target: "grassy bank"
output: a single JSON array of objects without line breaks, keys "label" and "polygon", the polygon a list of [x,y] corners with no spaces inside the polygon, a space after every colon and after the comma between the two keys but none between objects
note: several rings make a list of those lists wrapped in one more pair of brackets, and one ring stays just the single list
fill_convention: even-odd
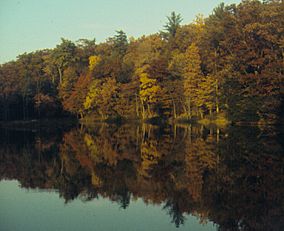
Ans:
[{"label": "grassy bank", "polygon": [[202,119],[200,119],[197,121],[199,124],[208,125],[215,125],[220,127],[224,127],[230,125],[232,122],[228,120],[228,119],[225,114],[222,113],[214,116],[209,117],[209,116]]},{"label": "grassy bank", "polygon": [[72,118],[54,118],[50,119],[41,119],[25,120],[5,121],[0,121],[0,128],[8,129],[21,130],[49,130],[64,129],[75,126],[78,122],[76,119]]}]

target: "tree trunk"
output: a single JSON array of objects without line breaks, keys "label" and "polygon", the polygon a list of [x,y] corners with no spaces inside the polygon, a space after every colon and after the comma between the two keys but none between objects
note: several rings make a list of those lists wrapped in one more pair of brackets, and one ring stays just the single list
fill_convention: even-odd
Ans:
[{"label": "tree trunk", "polygon": [[138,150],[139,146],[139,137],[140,131],[140,127],[138,124],[136,131],[136,150]]},{"label": "tree trunk", "polygon": [[152,115],[150,108],[150,105],[148,103],[147,106],[148,118],[153,116]]},{"label": "tree trunk", "polygon": [[216,135],[216,142],[219,143],[220,137],[220,130],[221,129],[217,128]]},{"label": "tree trunk", "polygon": [[216,87],[215,85],[216,89],[216,112],[218,115],[219,111],[219,107],[218,94],[219,96],[218,87],[218,80],[216,80]]},{"label": "tree trunk", "polygon": [[192,142],[192,126],[190,123],[188,127],[188,132],[189,144],[193,143]]},{"label": "tree trunk", "polygon": [[203,114],[202,110],[199,110],[201,120],[202,118],[203,120]]},{"label": "tree trunk", "polygon": [[62,81],[62,71],[60,67],[58,65],[57,67],[59,75],[59,82],[61,85]]},{"label": "tree trunk", "polygon": [[188,114],[188,119],[191,119],[191,101],[189,96],[188,101],[188,109],[187,116]]},{"label": "tree trunk", "polygon": [[188,114],[186,113],[188,113],[187,110],[186,106],[183,102],[182,105],[184,113]]},{"label": "tree trunk", "polygon": [[[145,128],[145,123],[142,123],[142,139],[141,144],[143,144],[145,139],[145,131],[146,133]],[[140,150],[142,154],[142,147]]]},{"label": "tree trunk", "polygon": [[145,109],[143,101],[141,101],[142,105],[142,118],[144,121],[145,117]]},{"label": "tree trunk", "polygon": [[64,162],[62,158],[61,160],[61,164],[60,175],[62,175],[64,170]]},{"label": "tree trunk", "polygon": [[172,97],[173,109],[173,116],[175,120],[177,118],[176,111],[176,106],[173,98]]},{"label": "tree trunk", "polygon": [[177,134],[177,127],[175,122],[174,124],[174,128],[173,126],[174,134],[174,142],[175,142]]},{"label": "tree trunk", "polygon": [[139,108],[138,103],[137,94],[135,94],[135,102],[136,112],[136,116],[139,117]]}]

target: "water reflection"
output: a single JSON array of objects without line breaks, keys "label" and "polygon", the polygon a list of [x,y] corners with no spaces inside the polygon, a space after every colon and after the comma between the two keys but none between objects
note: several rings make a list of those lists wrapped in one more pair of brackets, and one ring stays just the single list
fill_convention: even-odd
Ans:
[{"label": "water reflection", "polygon": [[178,227],[186,222],[185,216],[189,214],[198,217],[203,224],[209,221],[215,222],[219,230],[280,230],[284,225],[284,177],[283,173],[284,169],[283,144],[281,134],[274,129],[264,130],[254,127],[232,127],[224,129],[206,128],[201,126],[185,125],[159,127],[145,124],[141,125],[126,124],[119,126],[108,124],[100,124],[93,127],[82,127],[63,132],[50,133],[34,132],[25,132],[1,130],[1,144],[0,153],[1,167],[0,171],[1,179],[17,179],[24,188],[56,189],[66,203],[79,197],[82,201],[88,201],[100,196],[114,202],[118,203],[121,208],[127,209],[132,200],[142,199],[145,204],[162,205],[164,210],[169,214],[172,223]]}]

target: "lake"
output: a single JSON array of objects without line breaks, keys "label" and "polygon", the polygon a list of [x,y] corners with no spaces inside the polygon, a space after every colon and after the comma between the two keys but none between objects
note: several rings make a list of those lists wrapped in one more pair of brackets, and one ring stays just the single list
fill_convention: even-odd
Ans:
[{"label": "lake", "polygon": [[89,126],[79,125],[65,128],[53,126],[43,129],[36,127],[25,129],[0,128],[0,230],[11,231],[22,230],[93,230],[104,231],[113,230],[117,231],[138,230],[193,230],[197,231],[254,230],[284,230],[284,145],[283,129],[272,127],[234,126],[225,128],[209,127],[198,125],[171,125],[157,126],[146,124],[125,124],[119,125],[102,123]]}]

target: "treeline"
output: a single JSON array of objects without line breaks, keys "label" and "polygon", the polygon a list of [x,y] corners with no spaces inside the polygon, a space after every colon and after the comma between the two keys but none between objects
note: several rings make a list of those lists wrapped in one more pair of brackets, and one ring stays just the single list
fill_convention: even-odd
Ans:
[{"label": "treeline", "polygon": [[121,118],[146,120],[156,118],[176,120],[194,120],[206,117],[212,119],[224,114],[232,121],[279,123],[283,105],[284,49],[284,4],[279,0],[258,1],[254,0],[245,0],[238,4],[227,5],[221,4],[215,8],[209,17],[198,16],[191,24],[181,25],[182,19],[180,15],[173,12],[168,18],[163,31],[136,39],[130,38],[121,30],[105,42],[98,44],[93,40],[81,39],[75,43],[65,39],[53,49],[37,51],[32,53],[20,55],[17,60],[0,65],[0,119],[5,120],[51,117],[66,115],[75,115],[80,118],[105,119]]}]

